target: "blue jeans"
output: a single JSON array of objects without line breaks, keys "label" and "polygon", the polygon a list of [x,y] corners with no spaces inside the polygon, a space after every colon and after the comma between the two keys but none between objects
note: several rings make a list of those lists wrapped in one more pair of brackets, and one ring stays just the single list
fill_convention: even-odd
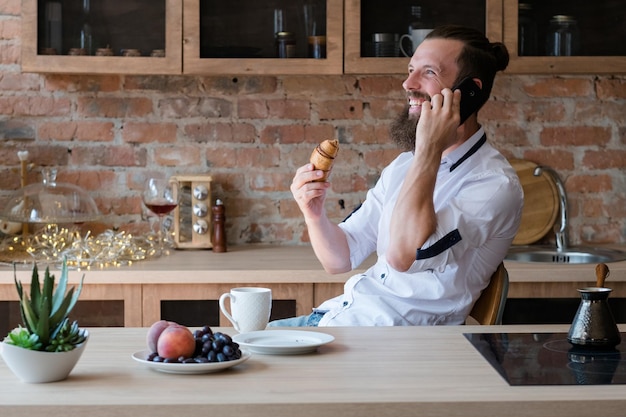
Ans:
[{"label": "blue jeans", "polygon": [[320,321],[324,314],[319,312],[314,312],[308,315],[304,315],[290,318],[280,319],[272,321],[267,325],[270,327],[317,327]]}]

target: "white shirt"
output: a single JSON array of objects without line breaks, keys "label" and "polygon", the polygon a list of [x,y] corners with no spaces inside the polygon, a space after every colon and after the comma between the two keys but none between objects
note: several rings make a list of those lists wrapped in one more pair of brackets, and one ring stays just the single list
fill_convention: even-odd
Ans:
[{"label": "white shirt", "polygon": [[413,158],[413,152],[402,153],[384,169],[375,187],[368,191],[366,199],[360,208],[339,225],[344,231],[348,239],[352,269],[356,268],[375,250],[378,256],[377,262],[364,273],[352,276],[345,284],[343,294],[321,304],[317,311],[327,311],[318,326],[367,326],[463,324],[475,301],[488,283],[490,277],[506,254],[520,224],[523,201],[523,192],[517,174],[504,157],[485,141],[485,131],[481,128],[472,137],[442,159],[435,186],[434,201],[437,223],[436,231],[420,249],[416,248],[416,260],[407,272],[400,272],[393,269],[386,261],[391,216],[401,186]]}]

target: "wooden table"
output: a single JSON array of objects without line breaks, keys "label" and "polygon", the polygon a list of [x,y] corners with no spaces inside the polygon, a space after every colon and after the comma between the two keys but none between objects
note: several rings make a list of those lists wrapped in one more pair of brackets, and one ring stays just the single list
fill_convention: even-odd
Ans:
[{"label": "wooden table", "polygon": [[[204,415],[245,417],[280,416],[316,417],[329,416],[447,416],[473,416],[488,417],[517,416],[586,417],[590,415],[623,417],[626,409],[626,385],[510,386],[484,359],[463,336],[462,332],[567,332],[567,327],[560,325],[541,326],[467,326],[355,328],[320,328],[312,329],[335,335],[335,341],[320,348],[317,353],[293,356],[253,355],[247,362],[223,372],[203,375],[172,375],[150,370],[130,358],[133,352],[145,349],[146,328],[94,328],[84,355],[66,381],[47,384],[22,384],[0,360],[0,415],[7,417],[30,415],[163,417]],[[232,328],[223,328],[226,333],[235,334]]]},{"label": "wooden table", "polygon": [[[214,253],[209,250],[180,250],[169,256],[154,260],[137,262],[130,266],[70,272],[70,282],[77,283],[85,273],[85,286],[80,300],[123,300],[124,326],[133,327],[148,326],[161,317],[161,300],[215,300],[230,288],[243,285],[272,287],[274,299],[296,300],[296,314],[306,314],[323,301],[340,293],[346,280],[353,274],[364,270],[374,262],[374,257],[369,258],[358,270],[348,273],[331,275],[325,272],[309,246],[284,246],[249,245],[232,247],[225,253]],[[577,288],[595,283],[595,265],[532,264],[506,261],[505,265],[510,277],[509,298],[544,298],[565,297],[578,298]],[[614,290],[610,297],[626,297],[626,262],[610,263],[611,275],[606,283]],[[11,267],[3,266],[0,270],[0,301],[17,299]],[[30,282],[30,269],[22,267],[18,271],[18,278],[25,283]],[[220,323],[227,326],[227,320],[222,316]]]}]

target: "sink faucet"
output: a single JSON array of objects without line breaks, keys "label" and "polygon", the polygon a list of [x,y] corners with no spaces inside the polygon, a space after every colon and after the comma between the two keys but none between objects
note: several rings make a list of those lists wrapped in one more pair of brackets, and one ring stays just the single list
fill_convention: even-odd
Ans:
[{"label": "sink faucet", "polygon": [[559,195],[560,225],[554,225],[555,238],[556,240],[557,251],[562,251],[566,250],[568,245],[567,228],[567,197],[564,185],[556,171],[550,167],[544,166],[537,166],[532,174],[535,176],[540,176],[544,171],[550,175],[555,181]]}]

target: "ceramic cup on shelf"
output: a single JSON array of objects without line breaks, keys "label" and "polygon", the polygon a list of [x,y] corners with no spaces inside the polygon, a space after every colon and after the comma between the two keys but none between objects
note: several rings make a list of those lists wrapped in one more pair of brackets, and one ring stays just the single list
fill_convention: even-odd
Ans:
[{"label": "ceramic cup on shelf", "polygon": [[[261,330],[265,329],[268,323],[271,311],[272,300],[271,289],[258,287],[241,287],[231,289],[229,293],[225,293],[220,296],[219,302],[220,310],[233,325],[236,331],[242,333]],[[225,302],[228,297],[230,300],[230,313],[226,307]]]}]

